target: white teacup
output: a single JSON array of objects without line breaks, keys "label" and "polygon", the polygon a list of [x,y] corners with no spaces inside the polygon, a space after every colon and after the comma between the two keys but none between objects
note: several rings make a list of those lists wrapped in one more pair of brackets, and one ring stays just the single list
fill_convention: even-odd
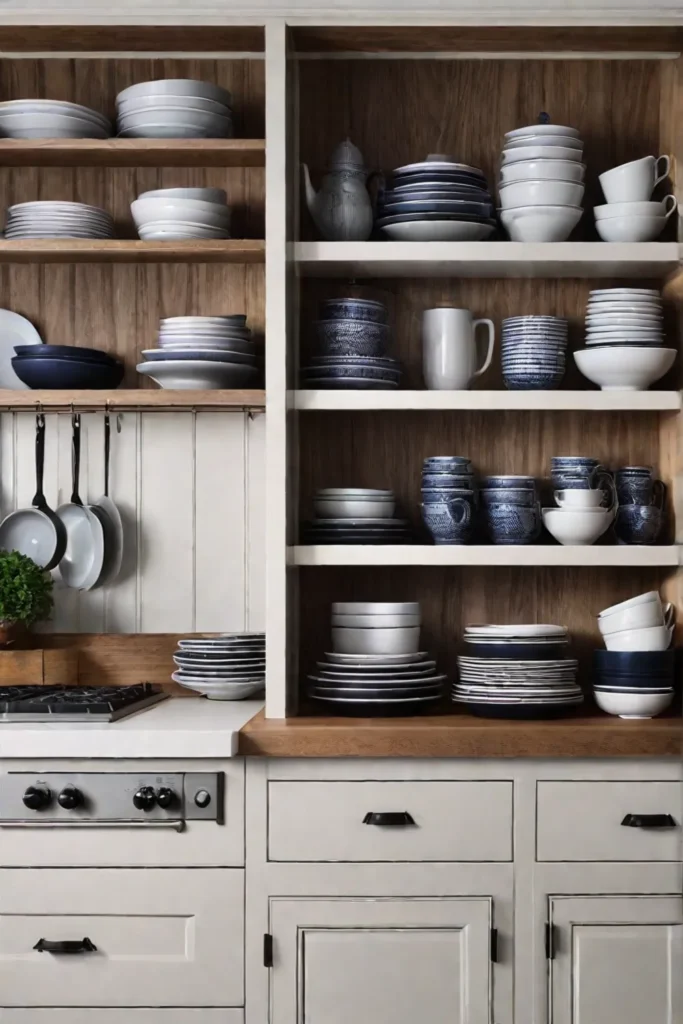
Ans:
[{"label": "white teacup", "polygon": [[572,489],[556,490],[554,493],[554,499],[559,507],[576,508],[581,508],[583,509],[600,507],[605,497],[605,492],[600,489],[578,489]]},{"label": "white teacup", "polygon": [[629,629],[605,635],[604,640],[606,649],[612,651],[634,651],[641,652],[667,650],[670,646],[673,635],[673,628],[665,625],[659,625],[650,627]]},{"label": "white teacup", "polygon": [[[649,201],[656,185],[668,175],[670,167],[670,157],[663,155],[658,157],[648,156],[616,167],[600,175],[599,180],[607,203]],[[664,169],[658,174],[660,162]]]}]

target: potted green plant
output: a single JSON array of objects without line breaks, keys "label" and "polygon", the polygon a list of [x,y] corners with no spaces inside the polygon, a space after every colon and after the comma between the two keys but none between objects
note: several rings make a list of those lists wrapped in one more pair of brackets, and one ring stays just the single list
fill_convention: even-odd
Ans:
[{"label": "potted green plant", "polygon": [[0,647],[6,647],[15,641],[22,627],[27,629],[35,622],[46,619],[50,614],[53,604],[52,592],[53,582],[51,576],[35,563],[31,558],[16,551],[0,551]]}]

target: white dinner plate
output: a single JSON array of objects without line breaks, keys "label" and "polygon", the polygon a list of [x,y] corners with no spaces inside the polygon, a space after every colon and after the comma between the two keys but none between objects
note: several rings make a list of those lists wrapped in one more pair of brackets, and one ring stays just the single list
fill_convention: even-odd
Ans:
[{"label": "white dinner plate", "polygon": [[24,317],[10,310],[0,309],[0,388],[20,390],[24,390],[28,387],[17,376],[10,362],[15,355],[15,345],[39,345],[43,343],[41,336],[31,322]]}]

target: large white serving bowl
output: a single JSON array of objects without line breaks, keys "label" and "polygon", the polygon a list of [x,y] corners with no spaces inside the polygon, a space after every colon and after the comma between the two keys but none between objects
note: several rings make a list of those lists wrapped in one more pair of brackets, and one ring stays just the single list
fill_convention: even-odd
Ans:
[{"label": "large white serving bowl", "polygon": [[333,499],[319,498],[314,499],[314,509],[317,516],[324,519],[331,518],[365,519],[370,518],[392,518],[395,510],[395,500],[378,498],[372,499],[338,497]]},{"label": "large white serving bowl", "polygon": [[644,390],[663,376],[673,365],[678,351],[674,349],[649,346],[644,348],[615,346],[606,348],[596,346],[573,352],[576,365],[583,375],[604,390]]},{"label": "large white serving bowl", "polygon": [[158,111],[152,108],[147,108],[135,113],[121,114],[117,120],[117,126],[120,132],[132,129],[144,127],[153,124],[163,125],[172,128],[198,127],[219,137],[231,137],[233,129],[232,118],[225,117],[220,115],[193,110],[188,108],[176,107]]},{"label": "large white serving bowl", "polygon": [[390,628],[419,627],[421,623],[421,614],[402,615],[398,614],[376,615],[352,615],[333,613],[331,617],[331,626],[336,627],[361,628],[367,629]]},{"label": "large white serving bowl", "polygon": [[612,510],[597,508],[582,509],[566,507],[562,508],[543,508],[542,515],[544,525],[554,538],[564,545],[576,545],[583,546],[592,544],[606,531],[613,521],[614,515]]},{"label": "large white serving bowl", "polygon": [[641,216],[627,215],[614,217],[596,221],[596,230],[602,240],[609,242],[645,242],[657,239],[664,229],[667,220],[666,216]]},{"label": "large white serving bowl", "polygon": [[539,133],[536,133],[520,138],[506,140],[503,147],[503,152],[527,146],[536,146],[545,147],[549,149],[560,148],[566,148],[574,150],[583,150],[583,143],[581,139],[577,137],[560,135],[544,135]]},{"label": "large white serving bowl", "polygon": [[120,128],[117,133],[117,137],[125,138],[176,139],[183,139],[200,138],[204,139],[232,137],[232,131],[226,134],[221,134],[218,130],[205,128],[197,124],[176,125],[165,123],[158,119],[153,122],[151,120],[137,127]]},{"label": "large white serving bowl", "polygon": [[502,165],[506,165],[520,161],[528,161],[551,158],[555,160],[582,162],[582,149],[563,146],[556,146],[550,147],[546,145],[530,144],[511,148],[504,148],[501,154]]},{"label": "large white serving bowl", "polygon": [[138,200],[152,199],[152,198],[172,200],[191,200],[207,202],[214,204],[227,205],[227,194],[225,190],[217,188],[198,187],[196,188],[170,188],[147,191],[137,196]]},{"label": "large white serving bowl", "polygon": [[551,124],[538,124],[526,126],[506,132],[504,136],[506,140],[512,140],[534,136],[563,136],[575,139],[581,138],[579,130],[566,126]]},{"label": "large white serving bowl", "polygon": [[227,106],[232,107],[232,95],[228,90],[214,84],[198,80],[186,79],[163,79],[147,81],[130,86],[118,93],[115,101],[119,105],[131,99],[146,96],[187,96],[208,98]]},{"label": "large white serving bowl", "polygon": [[627,606],[610,612],[600,614],[597,620],[599,630],[602,636],[627,630],[633,630],[661,626],[665,624],[664,612],[658,593],[655,599],[649,601]]},{"label": "large white serving bowl", "polygon": [[257,370],[247,365],[204,360],[169,360],[168,361],[144,362],[137,365],[136,369],[140,373],[151,378],[163,388],[208,390],[228,388],[252,387],[257,377]]},{"label": "large white serving bowl", "polygon": [[500,211],[500,218],[512,241],[529,242],[558,242],[565,241],[579,221],[584,211],[579,207],[548,205],[550,206],[524,206]]},{"label": "large white serving bowl", "polygon": [[185,239],[230,239],[230,232],[224,228],[202,225],[196,225],[185,222],[168,221],[149,225],[143,224],[138,229],[139,237],[144,240]]},{"label": "large white serving bowl", "polygon": [[612,651],[645,652],[668,650],[671,644],[674,628],[663,625],[637,629],[625,630],[605,635],[604,642],[607,650]]},{"label": "large white serving bowl", "polygon": [[117,107],[119,115],[138,112],[144,109],[153,108],[161,113],[165,110],[179,107],[195,111],[225,116],[231,116],[231,108],[227,105],[205,97],[174,95],[165,95],[165,96],[145,94],[131,99],[127,99],[117,103]]},{"label": "large white serving bowl", "polygon": [[495,225],[485,223],[448,220],[443,221],[404,221],[381,227],[383,233],[393,240],[404,241],[477,241],[484,240],[490,236],[495,229]]},{"label": "large white serving bowl", "polygon": [[523,180],[556,180],[578,182],[583,182],[586,165],[575,160],[563,160],[540,158],[538,159],[526,160],[504,163],[500,171],[500,182],[504,185]]},{"label": "large white serving bowl", "polygon": [[672,702],[674,694],[673,689],[666,693],[650,693],[646,688],[636,693],[598,690],[594,690],[594,698],[598,706],[603,710],[612,715],[627,719],[646,719],[656,716],[668,708]]},{"label": "large white serving bowl", "polygon": [[165,221],[179,221],[190,222],[206,226],[228,228],[230,221],[230,208],[222,204],[189,199],[149,198],[151,199],[136,199],[131,204],[131,210],[136,226],[144,225],[148,226]]},{"label": "large white serving bowl", "polygon": [[377,628],[366,628],[332,627],[332,633],[333,651],[338,653],[355,654],[410,654],[417,653],[419,649],[420,626],[411,627]]},{"label": "large white serving bowl", "polygon": [[548,179],[530,180],[499,184],[500,205],[504,209],[538,205],[579,206],[584,195],[584,185],[578,182],[554,180]]}]

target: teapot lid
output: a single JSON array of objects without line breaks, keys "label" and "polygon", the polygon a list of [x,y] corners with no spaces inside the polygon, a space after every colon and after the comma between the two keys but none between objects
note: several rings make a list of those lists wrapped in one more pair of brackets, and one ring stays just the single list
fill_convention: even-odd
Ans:
[{"label": "teapot lid", "polygon": [[364,169],[364,160],[361,151],[347,138],[335,148],[330,160],[330,166],[332,169],[345,168]]}]

